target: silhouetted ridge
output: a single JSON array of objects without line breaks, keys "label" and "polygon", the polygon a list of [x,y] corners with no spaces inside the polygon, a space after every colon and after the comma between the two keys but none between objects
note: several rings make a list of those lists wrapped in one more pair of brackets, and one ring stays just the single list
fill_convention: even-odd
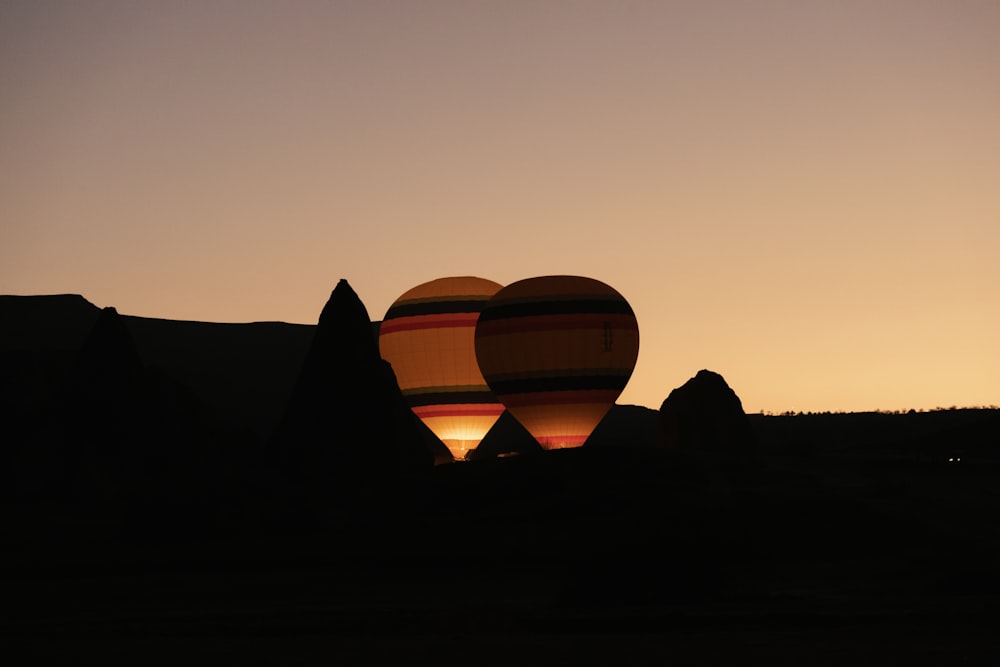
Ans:
[{"label": "silhouetted ridge", "polygon": [[366,484],[376,477],[383,479],[431,467],[432,459],[422,442],[414,422],[415,418],[405,404],[390,366],[379,357],[371,321],[366,308],[346,280],[340,280],[323,309],[283,419],[273,440],[278,456],[292,477],[316,492]]},{"label": "silhouetted ridge", "polygon": [[755,437],[740,400],[721,375],[707,370],[701,370],[683,385],[673,390],[663,402],[660,408],[665,444],[669,447],[701,451],[732,456],[747,456],[755,451]]},{"label": "silhouetted ridge", "polygon": [[5,352],[13,350],[23,351],[78,350],[81,342],[94,325],[100,310],[80,295],[60,295],[30,296],[0,295],[0,347]]}]

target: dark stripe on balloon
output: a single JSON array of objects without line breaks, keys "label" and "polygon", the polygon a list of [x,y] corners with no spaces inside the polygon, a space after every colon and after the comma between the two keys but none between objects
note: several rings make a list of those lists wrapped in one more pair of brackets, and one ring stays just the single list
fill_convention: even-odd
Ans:
[{"label": "dark stripe on balloon", "polygon": [[596,390],[540,392],[503,395],[504,404],[510,409],[515,409],[521,407],[536,407],[544,405],[606,405],[609,410],[621,392],[618,388],[613,390]]},{"label": "dark stripe on balloon", "polygon": [[517,318],[486,320],[480,314],[476,334],[480,338],[493,335],[506,334],[521,334],[528,335],[548,331],[575,330],[589,330],[601,333],[608,328],[614,331],[638,331],[637,323],[633,314],[604,314],[583,313],[570,315],[534,316],[529,319]]},{"label": "dark stripe on balloon", "polygon": [[619,298],[594,298],[584,299],[534,301],[518,303],[491,303],[480,315],[480,322],[485,322],[511,318],[574,314],[624,314],[635,316],[628,303]]},{"label": "dark stripe on balloon", "polygon": [[408,405],[414,407],[433,405],[461,403],[470,404],[494,404],[498,402],[493,392],[485,391],[455,392],[438,392],[416,393],[411,390],[404,395]]},{"label": "dark stripe on balloon", "polygon": [[557,377],[538,377],[522,379],[514,379],[498,381],[487,376],[487,380],[497,397],[513,394],[559,391],[613,390],[620,391],[625,387],[632,372],[623,373],[614,375],[577,376]]},{"label": "dark stripe on balloon", "polygon": [[481,299],[445,300],[436,300],[428,302],[412,302],[392,305],[382,320],[386,321],[399,318],[426,315],[432,315],[448,313],[478,313],[490,297],[487,296]]}]

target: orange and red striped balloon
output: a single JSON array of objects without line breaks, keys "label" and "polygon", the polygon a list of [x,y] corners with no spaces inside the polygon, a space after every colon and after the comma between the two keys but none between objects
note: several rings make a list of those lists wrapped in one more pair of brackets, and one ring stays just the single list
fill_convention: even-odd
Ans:
[{"label": "orange and red striped balloon", "polygon": [[625,298],[608,285],[590,278],[571,276],[547,276],[518,281],[498,291],[482,309],[475,330],[475,348],[480,370],[497,398],[546,450],[582,445],[613,404],[628,382],[637,360],[639,341],[637,319]]},{"label": "orange and red striped balloon", "polygon": [[474,332],[480,310],[501,287],[497,282],[475,277],[447,277],[427,282],[405,292],[389,308],[380,326],[379,343],[381,357],[392,365],[402,392],[412,410],[449,449],[455,459],[460,460],[478,444],[503,412],[503,406],[499,403],[480,372],[475,353]]}]

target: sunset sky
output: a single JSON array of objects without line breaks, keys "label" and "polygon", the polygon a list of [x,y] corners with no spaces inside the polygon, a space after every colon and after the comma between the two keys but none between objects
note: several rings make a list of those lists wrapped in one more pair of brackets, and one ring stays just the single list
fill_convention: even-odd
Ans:
[{"label": "sunset sky", "polygon": [[233,322],[273,320],[313,324],[337,279],[347,278],[376,320],[410,286],[445,275],[476,275],[502,283],[549,273],[591,276],[612,285],[630,301],[639,321],[641,341],[637,370],[619,402],[657,407],[668,392],[705,367],[723,374],[749,411],[894,409],[1000,404],[1000,1],[619,1],[177,2],[4,0],[0,5],[0,294],[80,293],[97,305],[148,317]]}]

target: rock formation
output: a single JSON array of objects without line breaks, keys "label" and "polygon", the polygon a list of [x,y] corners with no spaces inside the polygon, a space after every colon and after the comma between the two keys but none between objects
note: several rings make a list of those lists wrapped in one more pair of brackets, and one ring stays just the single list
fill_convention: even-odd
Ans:
[{"label": "rock formation", "polygon": [[346,280],[340,280],[323,309],[312,341],[282,420],[272,441],[276,457],[292,480],[306,493],[322,492],[324,488],[368,485],[374,480],[382,480],[431,468],[433,458],[423,444],[412,413],[405,404],[390,366],[379,357],[372,325],[366,308]]},{"label": "rock formation", "polygon": [[144,366],[131,335],[114,307],[102,309],[95,325],[88,335],[68,376],[56,420],[62,423],[66,451],[72,464],[70,468],[84,496],[100,492],[117,501],[135,502],[138,498],[161,507],[205,502],[204,494],[219,486],[219,479],[212,479],[224,462],[208,460],[215,453],[211,443],[211,429],[199,401],[189,389],[161,372]]},{"label": "rock formation", "polygon": [[98,311],[89,331],[64,362],[47,373],[49,389],[39,392],[39,399],[24,412],[19,427],[6,432],[13,437],[7,446],[10,482],[5,491],[36,514],[34,523],[68,521],[82,531],[123,531],[155,536],[194,529],[214,530],[218,499],[230,496],[223,475],[230,463],[215,446],[216,432],[196,396],[186,387],[160,371],[145,366],[127,326],[113,307]]},{"label": "rock formation", "polygon": [[707,370],[702,370],[680,387],[673,390],[663,402],[660,408],[665,443],[667,447],[704,452],[726,456],[747,457],[755,452],[755,437],[750,423],[743,410],[741,401],[722,376]]}]

